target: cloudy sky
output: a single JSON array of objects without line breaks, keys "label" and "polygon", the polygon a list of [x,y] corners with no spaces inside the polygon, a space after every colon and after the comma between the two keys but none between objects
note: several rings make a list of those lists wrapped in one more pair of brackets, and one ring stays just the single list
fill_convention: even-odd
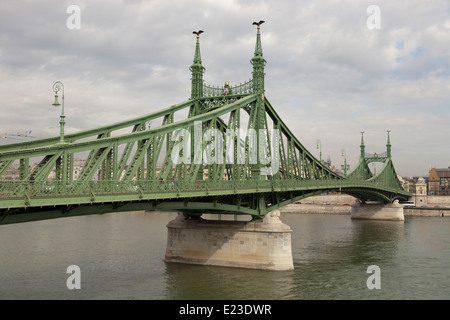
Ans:
[{"label": "cloudy sky", "polygon": [[[323,158],[329,158],[337,168],[343,163],[342,150],[346,152],[348,162],[353,167],[359,158],[360,131],[364,131],[366,152],[385,152],[387,130],[391,130],[392,155],[397,172],[405,176],[428,175],[429,167],[449,167],[450,163],[450,6],[449,0],[369,1],[362,0],[250,1],[165,0],[151,1],[127,0],[96,1],[17,0],[0,2],[0,137],[0,143],[18,142],[17,133],[31,132],[32,139],[59,135],[59,110],[51,106],[53,99],[52,84],[59,79],[65,85],[66,132],[71,133],[143,115],[186,100],[190,95],[190,72],[195,44],[194,30],[202,29],[201,46],[205,83],[221,86],[227,80],[231,85],[249,80],[256,32],[253,21],[266,20],[261,29],[263,51],[266,61],[266,96],[303,145],[318,157],[317,140],[321,143]],[[80,29],[68,28],[75,22],[72,11],[66,12],[70,4],[80,7]],[[373,5],[380,9],[379,20],[376,12],[366,10]]]}]

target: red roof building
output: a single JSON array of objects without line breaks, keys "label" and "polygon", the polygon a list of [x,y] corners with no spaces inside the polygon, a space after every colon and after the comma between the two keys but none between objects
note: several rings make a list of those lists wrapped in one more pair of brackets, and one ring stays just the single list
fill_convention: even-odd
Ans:
[{"label": "red roof building", "polygon": [[450,177],[450,167],[448,168],[430,168],[428,183],[429,189],[428,195],[450,195],[449,191]]}]

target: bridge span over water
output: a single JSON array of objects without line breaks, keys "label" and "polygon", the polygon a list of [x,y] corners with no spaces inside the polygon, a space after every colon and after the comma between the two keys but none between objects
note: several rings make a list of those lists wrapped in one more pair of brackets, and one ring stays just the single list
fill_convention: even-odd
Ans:
[{"label": "bridge span over water", "polygon": [[[0,224],[118,211],[149,210],[177,210],[183,212],[187,218],[196,219],[203,213],[226,213],[251,215],[254,220],[262,220],[267,213],[303,198],[331,191],[349,194],[364,202],[375,201],[386,203],[407,199],[412,195],[403,189],[395,171],[391,156],[391,147],[389,133],[385,153],[367,154],[362,136],[359,164],[346,176],[339,175],[313,156],[292,133],[270,102],[264,86],[266,61],[263,56],[260,28],[258,24],[255,49],[251,62],[253,68],[252,77],[246,82],[234,85],[227,82],[222,86],[205,85],[203,78],[205,70],[202,64],[198,32],[193,62],[191,66],[191,95],[188,100],[140,117],[80,132],[64,135],[64,115],[61,116],[61,132],[60,136],[0,146]],[[19,166],[19,180],[4,180],[5,173],[14,166]],[[79,175],[74,178],[74,160],[81,157],[86,159]],[[373,161],[383,162],[382,168],[375,176],[367,166]],[[62,85],[55,89],[57,105],[58,94],[64,94]],[[31,163],[38,163],[30,170]]]}]

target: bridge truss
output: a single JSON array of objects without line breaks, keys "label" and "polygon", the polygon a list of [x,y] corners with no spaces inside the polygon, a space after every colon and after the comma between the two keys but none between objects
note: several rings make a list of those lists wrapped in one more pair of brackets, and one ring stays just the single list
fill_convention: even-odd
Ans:
[{"label": "bridge truss", "polygon": [[[197,39],[193,63],[190,68],[192,75],[191,99],[144,116],[97,128],[66,135],[63,142],[60,136],[0,146],[0,224],[59,217],[116,211],[149,210],[180,210],[192,219],[205,212],[247,214],[258,220],[269,212],[305,197],[330,191],[347,193],[365,201],[375,200],[388,203],[398,199],[406,199],[411,195],[403,190],[395,172],[390,155],[390,143],[382,171],[373,177],[367,167],[368,158],[364,155],[358,166],[346,177],[336,174],[313,156],[290,131],[265,95],[264,82],[264,67],[266,63],[262,53],[260,30],[258,25],[255,52],[251,62],[253,66],[252,80],[231,87],[227,81],[221,88],[205,85],[203,79],[204,68],[201,61],[199,35]],[[10,181],[1,179],[13,165],[19,166],[19,179]],[[83,168],[74,177],[74,161],[78,158],[85,158]],[[38,163],[29,170],[31,163]]]}]

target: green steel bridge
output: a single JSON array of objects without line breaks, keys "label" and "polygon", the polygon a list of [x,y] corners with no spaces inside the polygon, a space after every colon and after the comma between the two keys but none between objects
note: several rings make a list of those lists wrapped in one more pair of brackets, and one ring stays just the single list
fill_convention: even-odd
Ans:
[{"label": "green steel bridge", "polygon": [[[210,86],[204,84],[203,76],[205,69],[202,64],[198,31],[193,62],[191,68],[191,99],[150,114],[113,124],[71,134],[63,135],[64,117],[62,111],[60,136],[0,146],[0,224],[4,224],[80,215],[132,210],[178,210],[194,220],[204,213],[226,213],[251,215],[254,220],[261,219],[269,212],[309,196],[334,191],[351,195],[363,201],[379,201],[390,203],[397,199],[406,200],[412,195],[404,190],[392,164],[389,132],[386,152],[378,155],[365,153],[363,136],[361,142],[361,154],[358,165],[346,176],[338,175],[311,154],[290,131],[266,96],[264,85],[266,61],[263,56],[259,24],[257,34],[254,55],[251,61],[253,68],[252,77],[249,81],[233,86],[226,82],[224,86]],[[374,176],[367,165],[375,161],[383,162],[382,169]],[[18,166],[18,180],[5,180],[5,173]],[[83,166],[74,177],[74,159],[85,158]],[[62,86],[55,88],[55,105]]]}]

